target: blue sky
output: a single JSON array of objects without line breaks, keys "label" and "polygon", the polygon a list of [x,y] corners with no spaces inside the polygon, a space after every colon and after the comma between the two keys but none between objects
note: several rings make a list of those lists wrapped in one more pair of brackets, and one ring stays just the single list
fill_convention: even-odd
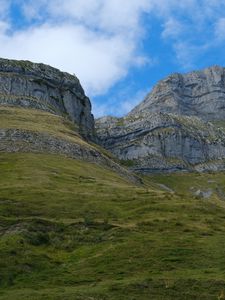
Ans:
[{"label": "blue sky", "polygon": [[114,115],[121,116],[125,114],[144,98],[157,81],[174,72],[187,72],[191,70],[203,68],[215,64],[225,66],[225,1],[219,0],[122,0],[0,0],[0,56],[5,58],[26,59],[46,63],[66,71],[77,75],[93,105],[93,111],[96,117],[104,115]]}]

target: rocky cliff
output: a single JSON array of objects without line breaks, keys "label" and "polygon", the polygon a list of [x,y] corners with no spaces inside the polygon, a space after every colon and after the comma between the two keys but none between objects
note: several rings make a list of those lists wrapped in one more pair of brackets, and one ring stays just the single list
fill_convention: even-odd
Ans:
[{"label": "rocky cliff", "polygon": [[189,171],[196,170],[200,171],[224,169],[225,149],[225,134],[223,128],[225,116],[225,69],[217,66],[202,71],[192,72],[184,75],[180,74],[174,74],[159,82],[140,104],[131,111],[128,115],[123,118],[118,118],[106,117],[96,120],[96,126],[100,143],[114,154],[127,165],[136,170],[144,172],[185,170]]},{"label": "rocky cliff", "polygon": [[75,123],[79,126],[80,133],[87,138],[93,138],[94,122],[91,112],[91,105],[90,101],[86,96],[83,89],[80,84],[79,80],[74,76],[64,72],[60,72],[59,70],[44,64],[38,64],[27,61],[18,61],[14,60],[0,59],[0,105],[24,107],[39,109],[59,115],[66,115]]},{"label": "rocky cliff", "polygon": [[136,177],[119,165],[109,153],[92,142],[95,140],[94,123],[94,119],[91,113],[91,103],[80,84],[79,80],[74,76],[60,71],[52,67],[42,64],[38,64],[27,61],[21,61],[0,59],[0,152],[14,153],[15,152],[30,153],[45,153],[57,155],[61,155],[75,159],[86,161],[98,164],[115,171],[125,177],[136,182]]},{"label": "rocky cliff", "polygon": [[172,113],[175,114],[192,116],[193,115],[208,121],[225,119],[225,69],[218,66],[214,66],[201,71],[197,71],[185,74],[173,74],[162,80],[153,88],[152,92],[147,95],[143,102],[133,109],[130,114],[132,115],[143,111],[154,112]]}]

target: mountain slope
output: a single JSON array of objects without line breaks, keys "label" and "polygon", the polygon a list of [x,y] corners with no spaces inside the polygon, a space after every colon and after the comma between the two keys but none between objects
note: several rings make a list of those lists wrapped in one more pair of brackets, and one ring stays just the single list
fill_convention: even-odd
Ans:
[{"label": "mountain slope", "polygon": [[180,170],[189,171],[219,170],[225,168],[224,160],[225,156],[225,133],[223,127],[225,100],[225,92],[224,69],[219,67],[212,67],[202,71],[194,72],[183,75],[179,74],[174,74],[159,82],[148,96],[124,118],[101,118],[96,121],[97,133],[99,137],[99,143],[129,165],[135,170],[143,172],[174,171]]},{"label": "mountain slope", "polygon": [[78,79],[74,76],[49,66],[42,64],[38,64],[27,61],[18,61],[14,60],[0,59],[0,152],[27,152],[57,154],[63,155],[72,158],[97,163],[114,170],[132,180],[136,181],[137,179],[117,163],[109,153],[92,142],[95,138],[94,120],[91,111],[91,105],[90,101],[86,96],[80,84]]},{"label": "mountain slope", "polygon": [[[161,175],[137,178],[120,165],[107,151],[92,142],[95,138],[90,104],[76,78],[45,65],[14,61],[0,60],[0,89],[2,93],[0,98],[0,300],[74,299],[81,300],[192,299],[224,299],[224,269],[225,191],[225,177],[224,173],[200,174],[181,174]],[[117,137],[117,147],[126,142],[136,156],[139,152],[143,154],[143,164],[147,161],[142,146],[138,150],[138,143],[146,143],[144,148],[149,149],[149,140],[144,141],[145,136],[155,143],[160,135],[164,153],[168,150],[163,141],[165,137],[183,140],[184,136],[197,143],[192,150],[183,153],[190,159],[201,159],[202,152],[198,150],[202,143],[206,145],[204,149],[206,157],[211,154],[217,157],[217,151],[223,152],[223,132],[215,127],[196,118],[171,114],[157,114],[146,115],[142,113],[122,119],[107,119],[103,122],[102,135],[106,138],[111,129]],[[55,94],[60,95],[60,99],[55,99]],[[137,148],[132,147],[136,140]],[[173,142],[169,142],[172,151]],[[78,96],[80,90],[82,96]]]},{"label": "mountain slope", "polygon": [[129,179],[135,181],[139,180],[113,160],[108,153],[96,145],[85,141],[79,133],[78,126],[72,122],[67,118],[63,117],[39,110],[25,108],[5,107],[0,107],[0,152],[44,153],[57,154],[72,158],[91,162],[105,166],[105,167],[115,171]]},{"label": "mountain slope", "polygon": [[[145,186],[135,186],[117,174],[98,165],[54,155],[27,153],[1,153],[0,158],[0,257],[0,300],[21,299],[77,299],[81,300],[94,299],[126,300],[135,299],[217,299],[224,291],[224,236],[225,224],[224,213],[225,209],[223,198],[225,194],[224,186],[225,180],[224,174],[196,175],[191,174],[179,175],[179,184],[177,175],[151,177],[145,180]],[[210,189],[211,193],[205,193]]]}]

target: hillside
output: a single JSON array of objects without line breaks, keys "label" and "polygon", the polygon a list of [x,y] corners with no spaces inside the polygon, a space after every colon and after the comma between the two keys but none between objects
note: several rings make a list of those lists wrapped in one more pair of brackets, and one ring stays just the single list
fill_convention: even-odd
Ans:
[{"label": "hillside", "polygon": [[224,293],[224,237],[225,223],[224,188],[225,178],[224,174],[155,176],[147,179],[143,187],[133,185],[116,174],[97,165],[46,154],[2,154],[0,156],[0,212],[0,232],[1,236],[0,249],[1,260],[0,265],[1,282],[0,299],[85,299],[189,299],[215,299]]},{"label": "hillside", "polygon": [[[64,300],[68,299],[84,300],[215,299],[225,299],[224,257],[225,205],[225,172],[158,174],[138,177],[123,167],[115,157],[102,147],[94,143],[96,139],[90,103],[76,77],[44,65],[27,62],[0,60],[0,160],[0,300],[43,300]],[[112,118],[105,118],[100,132],[104,138],[110,127],[118,137],[117,145],[124,143],[131,146],[129,137],[141,139],[148,133],[156,143],[159,132],[163,129],[163,136],[179,136],[179,132],[184,132],[191,142],[198,139],[199,144],[184,153],[191,159],[197,159],[199,171],[205,170],[205,164],[200,164],[202,152],[197,152],[198,146],[204,143],[208,145],[204,150],[206,157],[212,156],[212,170],[215,166],[218,153],[223,153],[223,139],[222,120],[217,120],[214,125],[193,117],[154,113],[153,115],[128,116],[122,119]],[[133,158],[123,157],[121,162],[125,165],[133,167],[135,162]],[[39,82],[39,93],[33,83],[33,75]],[[217,160],[217,172],[222,166],[223,160]],[[60,102],[51,97],[55,93],[60,95]],[[143,151],[143,167],[148,162]],[[126,137],[126,128],[131,133]],[[57,78],[63,78],[60,85]],[[192,164],[185,164],[186,169]],[[71,107],[77,108],[74,112]]]}]

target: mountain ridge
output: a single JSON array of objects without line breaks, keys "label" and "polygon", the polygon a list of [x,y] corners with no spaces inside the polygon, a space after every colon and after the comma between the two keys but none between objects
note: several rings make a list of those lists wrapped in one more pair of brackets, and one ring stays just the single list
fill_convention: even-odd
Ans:
[{"label": "mountain ridge", "polygon": [[[134,114],[146,109],[152,112],[158,112],[173,113],[187,115],[196,115],[208,121],[214,119],[224,118],[225,114],[221,116],[217,114],[222,107],[215,107],[215,104],[219,105],[218,101],[215,101],[216,95],[218,98],[222,96],[225,97],[225,68],[216,65],[210,67],[182,74],[183,73],[174,73],[159,81],[152,90],[141,103],[136,106],[129,114]],[[200,99],[196,100],[197,98],[201,98],[204,97],[203,102],[208,107],[202,107]],[[206,111],[210,116],[204,115],[204,110],[201,114],[201,108],[202,109],[209,110],[209,112]],[[192,98],[198,102],[191,101]],[[196,109],[199,104],[200,108]],[[214,103],[210,103],[211,99]],[[218,94],[222,92],[222,95]],[[209,106],[213,104],[213,107]],[[224,106],[222,106],[223,110]]]},{"label": "mountain ridge", "polygon": [[[29,151],[29,143],[25,142],[30,140],[30,151],[48,151],[85,159],[91,159],[95,162],[100,161],[105,161],[106,165],[114,166],[113,162],[109,163],[110,159],[101,154],[102,150],[98,151],[96,142],[101,146],[112,153],[116,159],[129,166],[132,171],[147,172],[201,171],[212,170],[223,170],[225,166],[225,134],[223,128],[225,116],[225,68],[217,66],[212,66],[199,71],[195,71],[184,74],[174,73],[161,80],[145,98],[142,102],[123,118],[104,117],[94,121],[91,111],[91,103],[84,91],[77,77],[47,65],[23,61],[0,59],[0,107],[17,107],[21,109],[33,109],[59,116],[73,123],[76,128],[75,130],[87,143],[91,157],[87,152],[78,150],[75,140],[66,141],[61,134],[61,139],[44,134],[38,133],[33,134],[26,130],[26,125],[23,129],[1,128],[1,135],[2,151],[8,150],[13,151]],[[12,139],[20,147],[7,147]],[[115,167],[125,174],[122,167]]]},{"label": "mountain ridge", "polygon": [[197,171],[224,169],[224,150],[225,145],[223,128],[218,129],[218,122],[222,124],[225,117],[225,69],[218,66],[213,66],[199,71],[195,71],[184,74],[174,73],[158,82],[145,99],[123,118],[101,118],[95,121],[100,144],[114,154],[123,161],[133,161],[132,169],[138,171],[144,172],[185,171]]}]

